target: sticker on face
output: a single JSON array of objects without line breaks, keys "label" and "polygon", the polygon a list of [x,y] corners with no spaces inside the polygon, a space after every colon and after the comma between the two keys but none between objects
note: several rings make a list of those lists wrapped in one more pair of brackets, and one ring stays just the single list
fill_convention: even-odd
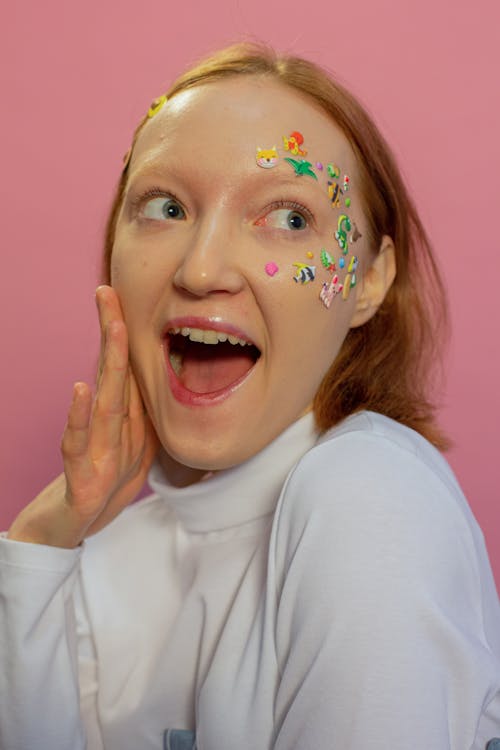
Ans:
[{"label": "sticker on face", "polygon": [[337,275],[334,275],[330,283],[324,282],[321,289],[320,294],[320,299],[328,310],[333,300],[336,295],[342,292],[343,288],[343,284],[340,283]]},{"label": "sticker on face", "polygon": [[272,168],[276,166],[278,162],[278,153],[275,145],[272,149],[265,149],[257,148],[256,159],[257,165],[263,168],[267,169]]},{"label": "sticker on face", "polygon": [[304,141],[303,135],[299,131],[294,131],[287,137],[283,135],[283,141],[284,149],[294,155],[304,156],[307,154],[307,150],[300,148]]},{"label": "sticker on face", "polygon": [[340,169],[337,165],[329,164],[327,166],[327,170],[328,176],[334,179],[338,179],[340,176]]},{"label": "sticker on face", "polygon": [[285,161],[293,166],[296,176],[307,175],[312,177],[316,180],[318,179],[312,168],[312,163],[304,160],[297,160],[286,156]]},{"label": "sticker on face", "polygon": [[332,272],[336,270],[334,258],[330,254],[329,252],[322,248],[320,255],[320,259],[323,266],[327,271]]},{"label": "sticker on face", "polygon": [[347,234],[352,228],[351,222],[349,218],[346,214],[341,214],[338,219],[338,227],[335,233],[335,237],[343,254],[347,254],[348,250],[348,241]]},{"label": "sticker on face", "polygon": [[338,183],[334,182],[328,181],[328,195],[332,205],[332,207],[340,207],[340,197],[343,193],[343,192]]},{"label": "sticker on face", "polygon": [[314,281],[316,272],[316,267],[302,263],[296,262],[292,264],[297,270],[294,276],[293,275],[293,280],[297,283],[305,284],[311,282],[309,281]]},{"label": "sticker on face", "polygon": [[270,262],[265,265],[265,271],[268,276],[273,277],[279,270],[279,268],[276,263],[272,262]]},{"label": "sticker on face", "polygon": [[351,243],[353,243],[359,240],[362,236],[362,235],[359,231],[355,222],[353,222],[353,234],[352,234],[350,239]]}]

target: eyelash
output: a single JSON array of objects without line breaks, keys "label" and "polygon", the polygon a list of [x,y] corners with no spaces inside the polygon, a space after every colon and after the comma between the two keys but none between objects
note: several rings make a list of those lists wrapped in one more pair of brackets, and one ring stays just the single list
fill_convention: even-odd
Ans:
[{"label": "eyelash", "polygon": [[314,216],[310,210],[305,206],[299,202],[287,200],[280,200],[272,203],[267,207],[264,216],[267,216],[267,214],[276,209],[285,208],[295,211],[302,214],[306,220],[312,224],[314,224],[315,220]]},{"label": "eyelash", "polygon": [[[173,200],[181,206],[185,212],[185,210],[182,203],[173,192],[168,192],[158,187],[154,187],[139,195],[133,198],[131,202],[131,209],[134,215],[138,215],[143,207],[151,198],[162,197]],[[274,210],[282,208],[287,208],[292,211],[296,211],[302,214],[309,224],[314,225],[315,218],[311,211],[305,206],[297,201],[289,200],[279,200],[273,202],[266,207],[264,217]]]},{"label": "eyelash", "polygon": [[131,209],[134,216],[137,216],[148,201],[153,198],[162,197],[166,199],[171,199],[177,203],[185,210],[182,203],[173,192],[167,192],[159,187],[154,187],[135,197],[131,201]]}]

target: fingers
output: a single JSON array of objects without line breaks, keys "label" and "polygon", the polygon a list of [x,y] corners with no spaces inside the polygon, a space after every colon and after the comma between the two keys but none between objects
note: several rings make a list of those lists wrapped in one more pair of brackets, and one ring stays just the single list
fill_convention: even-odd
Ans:
[{"label": "fingers", "polygon": [[88,447],[89,428],[91,411],[92,395],[88,386],[84,383],[75,383],[73,390],[73,399],[69,410],[67,424],[63,435],[62,444],[62,451],[64,456],[70,458],[76,458],[85,455]]},{"label": "fingers", "polygon": [[100,456],[107,452],[119,449],[121,440],[123,421],[128,411],[127,396],[128,366],[128,353],[127,334],[124,321],[114,319],[107,324],[105,331],[104,359],[92,415],[92,425],[90,450],[93,457],[98,460]]},{"label": "fingers", "polygon": [[98,310],[99,321],[101,333],[101,341],[97,379],[99,379],[104,363],[104,359],[106,331],[110,323],[114,320],[118,320],[122,321],[123,317],[119,301],[115,291],[110,286],[102,285],[96,289],[95,298]]}]

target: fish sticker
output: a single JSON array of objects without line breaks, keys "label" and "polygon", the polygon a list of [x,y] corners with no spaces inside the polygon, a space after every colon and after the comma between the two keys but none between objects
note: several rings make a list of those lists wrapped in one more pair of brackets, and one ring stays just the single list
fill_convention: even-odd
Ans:
[{"label": "fish sticker", "polygon": [[337,241],[341,250],[345,255],[348,251],[348,242],[347,233],[351,230],[352,226],[349,217],[345,214],[341,214],[338,219],[338,227],[335,233],[335,238]]},{"label": "fish sticker", "polygon": [[256,161],[257,165],[263,168],[267,169],[272,168],[276,166],[278,162],[278,154],[276,146],[272,146],[274,147],[270,149],[265,149],[257,148],[256,157]]},{"label": "fish sticker", "polygon": [[297,283],[305,284],[310,282],[315,280],[316,268],[317,267],[298,262],[297,262],[292,265],[297,269],[294,276],[293,275],[293,280]]},{"label": "fish sticker", "polygon": [[337,275],[335,274],[330,282],[331,283],[324,282],[319,296],[321,300],[327,309],[329,308],[333,300],[336,295],[342,292],[343,288],[343,284],[340,283]]},{"label": "fish sticker", "polygon": [[312,169],[312,163],[304,160],[299,160],[293,159],[289,157],[285,157],[285,161],[292,165],[294,169],[297,176],[303,175],[307,175],[311,176],[316,180],[318,179],[317,176]]},{"label": "fish sticker", "polygon": [[307,150],[300,148],[304,141],[303,135],[299,131],[294,131],[287,137],[283,135],[283,143],[285,150],[289,152],[294,155],[305,156],[307,155]]},{"label": "fish sticker", "polygon": [[335,182],[328,181],[328,195],[332,205],[332,207],[340,207],[340,198],[343,193],[342,189],[341,189],[339,183]]}]

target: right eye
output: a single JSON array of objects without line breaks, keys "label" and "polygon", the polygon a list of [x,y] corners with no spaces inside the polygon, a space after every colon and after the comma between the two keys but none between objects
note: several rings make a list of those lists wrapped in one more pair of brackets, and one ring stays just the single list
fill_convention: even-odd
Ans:
[{"label": "right eye", "polygon": [[182,220],[186,217],[184,210],[177,200],[169,197],[162,196],[158,196],[150,199],[145,202],[142,209],[142,214],[144,218],[155,220]]}]

